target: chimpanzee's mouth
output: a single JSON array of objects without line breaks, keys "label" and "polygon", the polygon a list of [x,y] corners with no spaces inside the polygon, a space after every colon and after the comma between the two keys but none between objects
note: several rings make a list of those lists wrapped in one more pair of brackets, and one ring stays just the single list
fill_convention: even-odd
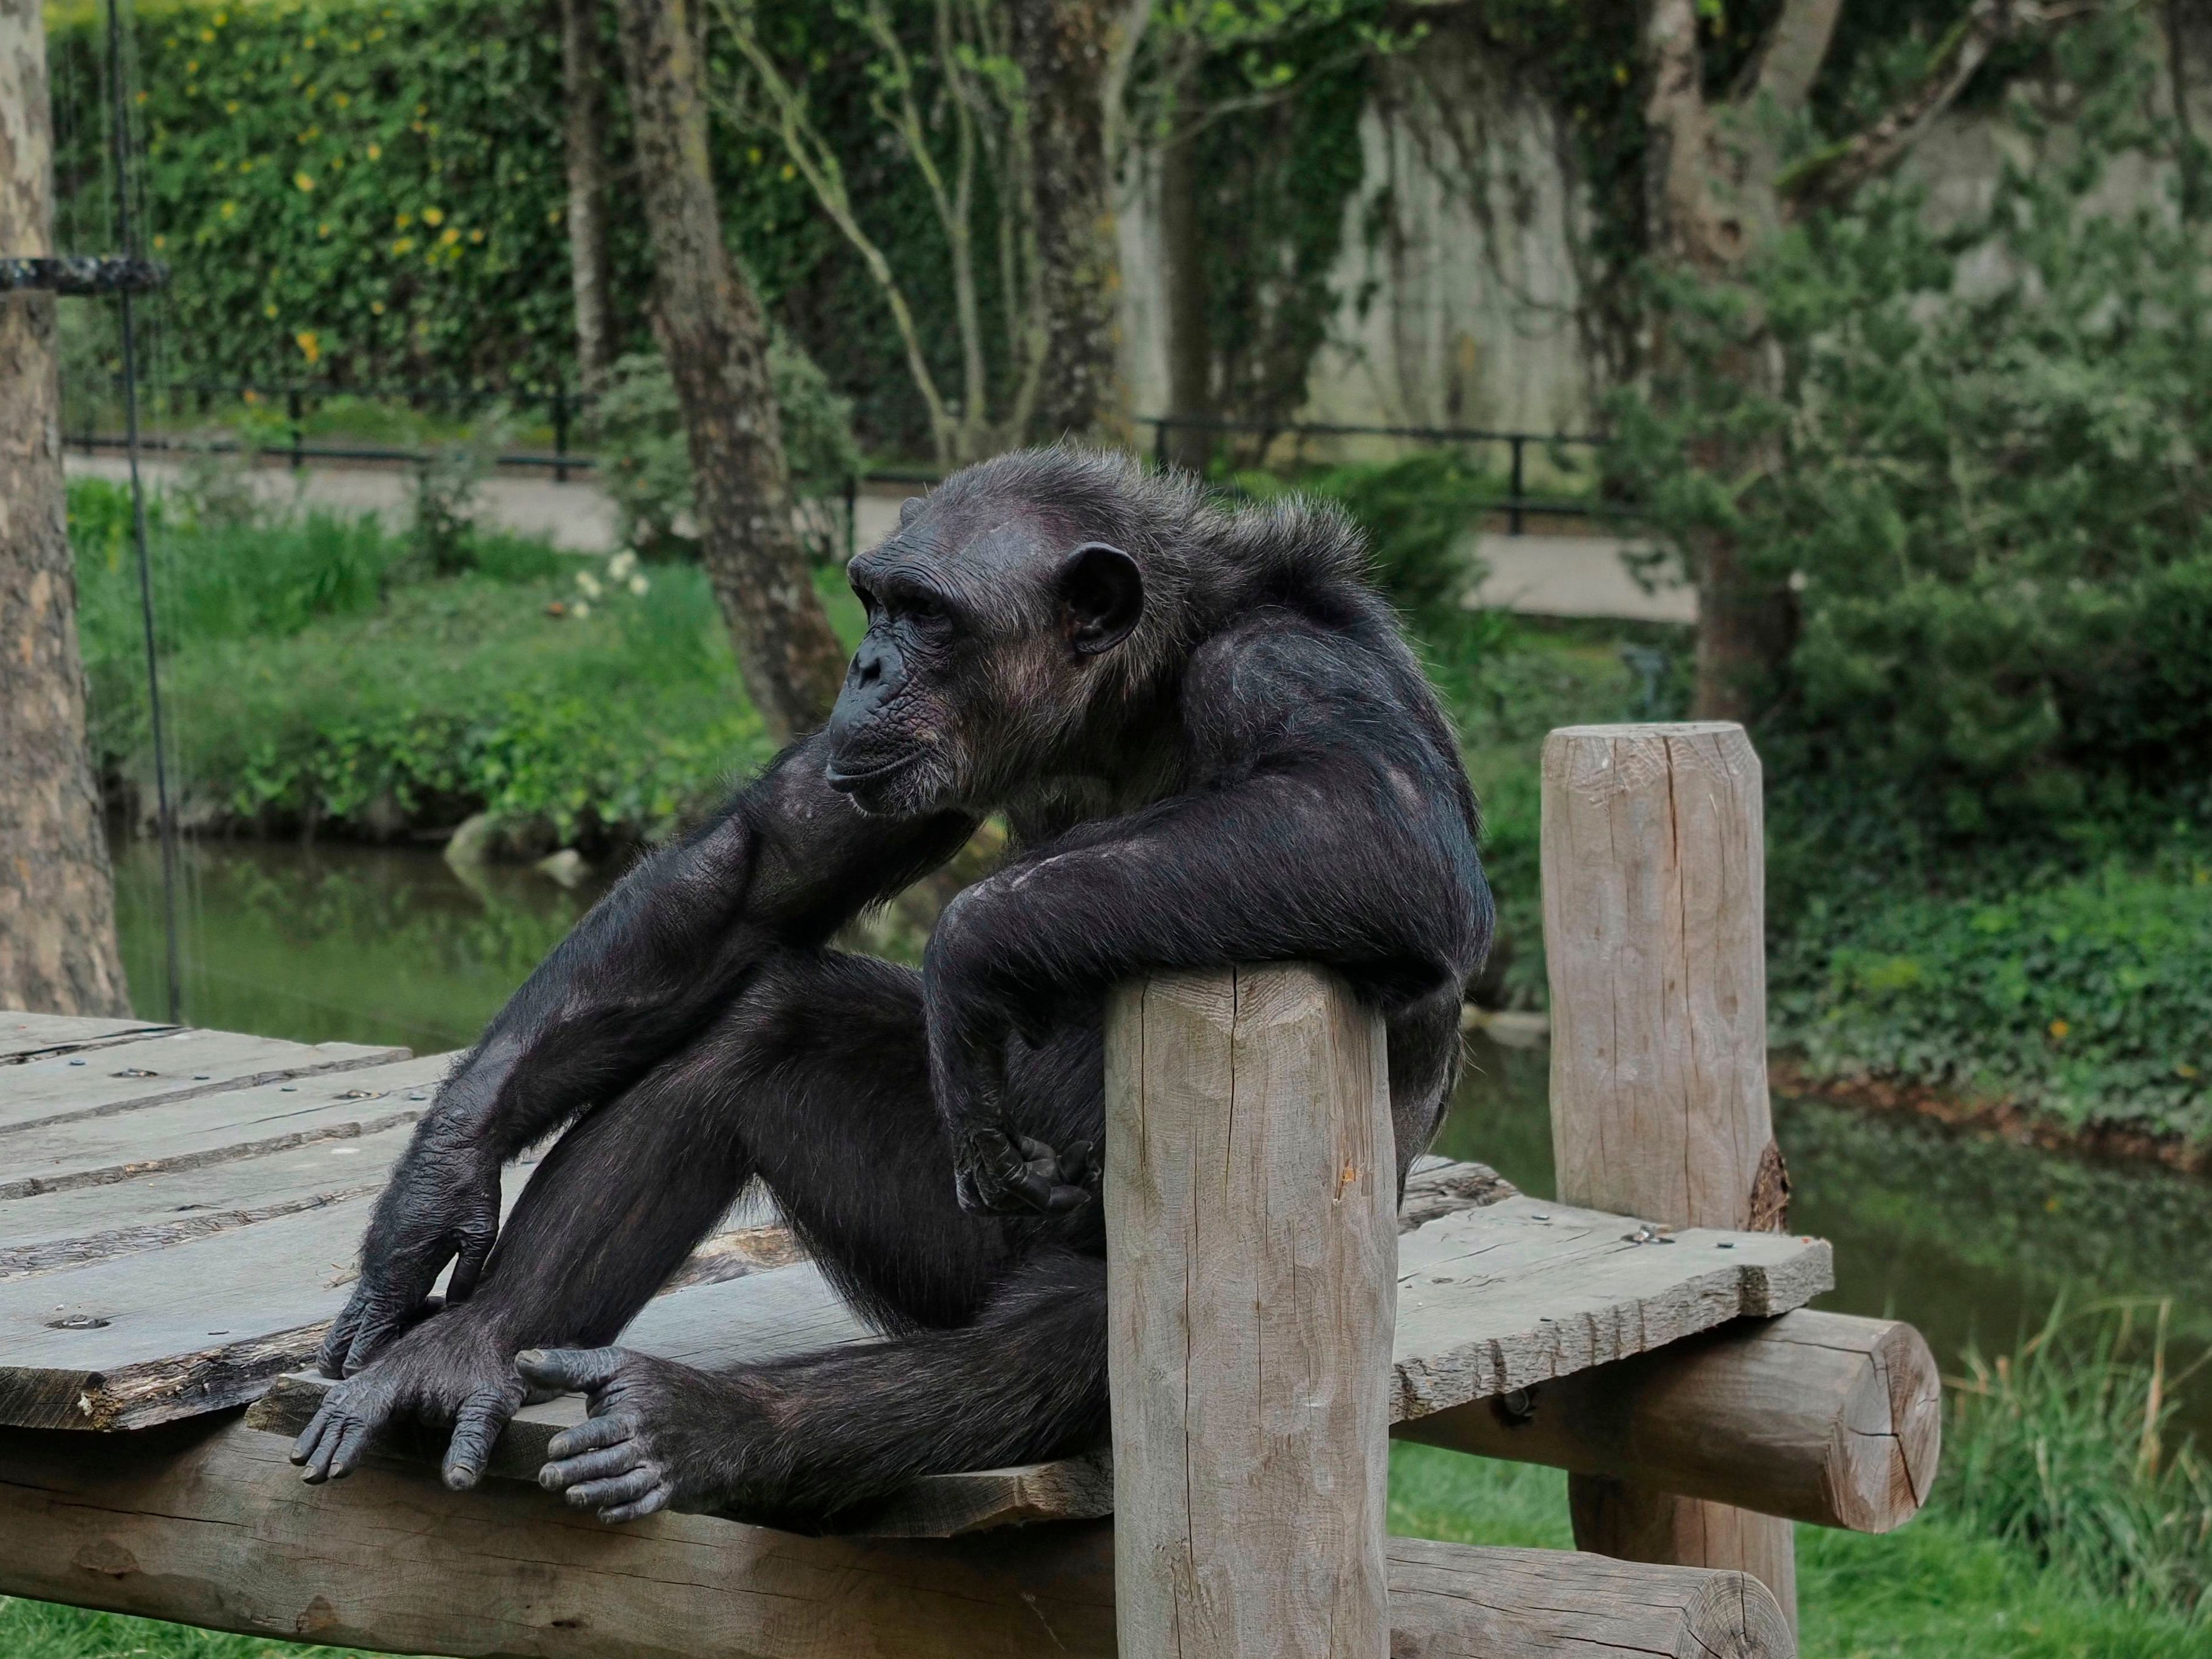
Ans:
[{"label": "chimpanzee's mouth", "polygon": [[918,763],[924,757],[918,752],[911,752],[870,768],[854,770],[842,769],[833,759],[825,768],[825,780],[832,788],[841,793],[849,794],[882,784],[901,772]]}]

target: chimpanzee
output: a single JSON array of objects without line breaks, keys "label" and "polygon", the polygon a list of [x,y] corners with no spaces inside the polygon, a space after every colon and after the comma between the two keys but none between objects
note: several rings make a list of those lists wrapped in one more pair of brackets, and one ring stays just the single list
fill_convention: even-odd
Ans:
[{"label": "chimpanzee", "polygon": [[[1234,507],[1118,457],[1056,447],[982,462],[902,507],[898,532],[849,567],[869,623],[827,726],[790,747],[689,839],[641,862],[550,953],[452,1073],[391,1177],[364,1241],[362,1275],[320,1355],[337,1386],[292,1452],[313,1482],[350,1472],[384,1423],[404,1414],[452,1425],[445,1480],[469,1487],[529,1388],[587,1392],[592,1415],[554,1439],[541,1484],[614,1522],[675,1504],[823,1520],[924,1474],[1038,1461],[1103,1441],[1108,1427],[1104,1237],[1098,1204],[1103,1001],[1113,983],[1151,972],[1295,958],[1328,963],[1385,1016],[1399,1177],[1435,1133],[1455,1075],[1462,993],[1488,948],[1492,907],[1477,856],[1478,811],[1454,738],[1386,602],[1365,583],[1360,537],[1335,510],[1297,501]],[[713,1372],[606,1346],[756,1180],[880,1341]],[[1018,853],[943,910],[918,972],[830,948],[842,926],[949,860],[992,811],[1008,823]],[[501,1229],[501,1165],[564,1125]],[[444,1310],[422,1316],[436,1277],[453,1262]]]}]

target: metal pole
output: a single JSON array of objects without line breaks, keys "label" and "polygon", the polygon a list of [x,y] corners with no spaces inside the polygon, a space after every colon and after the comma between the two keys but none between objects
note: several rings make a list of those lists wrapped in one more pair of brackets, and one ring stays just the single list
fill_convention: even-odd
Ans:
[{"label": "metal pole", "polygon": [[290,424],[291,452],[290,466],[296,472],[302,469],[304,464],[303,444],[303,407],[301,392],[295,386],[288,390],[288,415]]},{"label": "metal pole", "polygon": [[848,564],[857,551],[857,498],[859,480],[857,474],[848,474],[844,486],[846,561]]},{"label": "metal pole", "polygon": [[1522,500],[1524,493],[1524,437],[1516,434],[1510,441],[1510,467],[1509,534],[1516,537],[1522,535],[1524,527]]},{"label": "metal pole", "polygon": [[1155,422],[1155,462],[1158,468],[1164,471],[1169,466],[1170,420],[1164,416]]},{"label": "metal pole", "polygon": [[[141,474],[133,298],[127,289],[118,295],[126,421],[126,442],[149,700],[150,728],[155,769],[158,833],[161,854],[167,1020],[182,1024],[181,975],[176,896],[176,827],[167,775],[165,726],[160,684],[143,487]],[[122,82],[120,23],[116,0],[106,0],[106,57],[114,119],[111,149],[115,193],[118,252],[127,257],[133,253],[126,173],[127,104]]]},{"label": "metal pole", "polygon": [[566,464],[569,417],[568,401],[564,386],[556,386],[552,394],[552,421],[555,441],[556,464],[554,474],[556,483],[568,481],[568,469]]}]

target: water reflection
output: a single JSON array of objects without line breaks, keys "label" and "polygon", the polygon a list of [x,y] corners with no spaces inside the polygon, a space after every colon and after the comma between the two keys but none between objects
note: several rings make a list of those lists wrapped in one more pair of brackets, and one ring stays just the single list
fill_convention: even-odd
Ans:
[{"label": "water reflection", "polygon": [[[1913,1321],[1949,1366],[1969,1341],[2006,1347],[2059,1297],[2172,1296],[2177,1334],[2212,1344],[2212,1184],[2159,1168],[2075,1159],[1902,1115],[1871,1115],[1813,1099],[1781,1099],[1776,1115],[1795,1182],[1793,1224],[1836,1242],[1839,1285],[1822,1306]],[[566,890],[531,871],[490,869],[465,883],[434,852],[216,842],[187,849],[185,1011],[195,1024],[316,1041],[389,1042],[428,1053],[467,1045],[507,995],[586,908],[597,889]],[[1553,1195],[1545,1048],[1507,1048],[1480,1036],[1438,1149],[1490,1163],[1528,1191]],[[123,845],[117,869],[125,953],[141,1014],[162,1009],[158,857],[143,843]],[[2199,1401],[2197,1427],[2212,1429],[2212,1401]]]}]

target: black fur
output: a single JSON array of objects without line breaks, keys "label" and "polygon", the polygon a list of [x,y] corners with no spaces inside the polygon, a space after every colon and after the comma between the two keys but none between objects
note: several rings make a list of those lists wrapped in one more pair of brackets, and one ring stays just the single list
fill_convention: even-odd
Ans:
[{"label": "black fur", "polygon": [[[556,1441],[545,1483],[613,1520],[680,1502],[817,1519],[880,1496],[920,1474],[1034,1461],[1099,1440],[1106,1426],[1103,1229],[1091,1194],[1103,1125],[1100,1015],[1110,985],[1145,972],[1295,958],[1330,963],[1385,1013],[1400,1176],[1433,1134],[1455,1076],[1461,994],[1486,952],[1492,910],[1476,855],[1477,811],[1451,735],[1343,517],[1307,504],[1225,511],[1182,478],[1147,476],[1122,459],[1060,448],[1001,457],[950,478],[852,570],[872,623],[829,727],[786,752],[696,834],[637,868],[551,953],[457,1069],[395,1173],[364,1244],[362,1278],[324,1351],[325,1370],[345,1377],[295,1449],[312,1480],[348,1472],[384,1420],[404,1412],[454,1425],[447,1480],[471,1485],[528,1382],[591,1393],[593,1419]],[[755,1180],[763,1184],[841,1291],[884,1334],[879,1343],[713,1375],[605,1346]],[[827,948],[838,927],[948,859],[991,811],[1005,812],[1020,853],[945,908],[920,974]],[[522,1147],[567,1127],[501,1230],[498,1170]],[[451,1306],[425,1319],[426,1295],[452,1260]]]}]

